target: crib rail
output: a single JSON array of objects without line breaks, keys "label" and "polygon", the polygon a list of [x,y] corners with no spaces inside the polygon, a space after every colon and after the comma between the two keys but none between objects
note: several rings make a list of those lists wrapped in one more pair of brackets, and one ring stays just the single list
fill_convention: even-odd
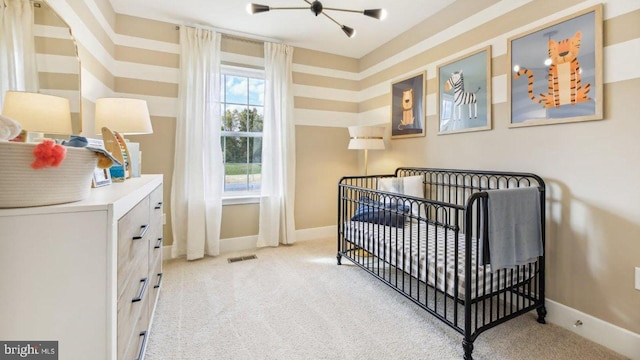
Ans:
[{"label": "crib rail", "polygon": [[[382,281],[460,333],[464,335],[463,345],[466,359],[470,359],[474,341],[481,332],[534,309],[538,310],[539,322],[544,322],[545,311],[544,304],[544,255],[533,263],[510,269],[491,270],[489,265],[484,263],[487,247],[487,190],[535,186],[539,188],[541,204],[541,224],[544,244],[544,212],[545,184],[537,175],[525,173],[413,168],[398,168],[394,174],[367,176],[345,177],[340,180],[338,195],[338,264],[344,257]],[[378,190],[381,181],[385,178],[419,176],[422,180],[424,197],[416,197]]]}]

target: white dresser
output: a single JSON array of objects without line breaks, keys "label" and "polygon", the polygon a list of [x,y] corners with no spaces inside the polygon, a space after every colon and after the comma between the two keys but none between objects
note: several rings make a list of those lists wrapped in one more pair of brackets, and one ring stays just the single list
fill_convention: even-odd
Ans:
[{"label": "white dresser", "polygon": [[58,341],[59,358],[66,360],[106,359],[133,360],[143,356],[162,278],[163,181],[161,175],[145,175],[93,190],[89,198],[79,202],[42,207],[7,209],[0,209],[0,339],[22,341]]}]

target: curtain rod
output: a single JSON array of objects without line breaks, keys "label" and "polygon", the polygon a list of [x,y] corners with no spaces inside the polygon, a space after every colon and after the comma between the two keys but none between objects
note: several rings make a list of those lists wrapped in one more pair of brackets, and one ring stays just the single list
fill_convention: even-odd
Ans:
[{"label": "curtain rod", "polygon": [[257,36],[240,32],[231,31],[203,25],[195,24],[184,24],[180,25],[176,25],[175,29],[179,30],[181,26],[187,26],[207,30],[214,31],[220,33],[224,37],[231,39],[258,44],[262,44],[266,42],[279,43],[279,44],[284,42],[281,40],[272,38]]}]

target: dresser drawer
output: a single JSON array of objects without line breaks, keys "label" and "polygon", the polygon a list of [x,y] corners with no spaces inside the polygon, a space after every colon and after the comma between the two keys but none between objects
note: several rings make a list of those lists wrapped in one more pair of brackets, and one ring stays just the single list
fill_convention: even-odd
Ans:
[{"label": "dresser drawer", "polygon": [[150,315],[148,308],[149,299],[147,298],[143,304],[144,308],[141,312],[133,329],[134,329],[129,340],[127,349],[119,360],[132,360],[134,359],[139,360],[143,358],[145,348],[149,335],[149,329],[148,327]]},{"label": "dresser drawer", "polygon": [[123,355],[129,344],[135,331],[136,325],[139,320],[140,316],[147,313],[149,293],[153,280],[149,277],[146,257],[135,263],[136,267],[132,274],[131,280],[127,284],[117,303],[117,320],[118,354]]},{"label": "dresser drawer", "polygon": [[147,232],[151,230],[149,211],[149,198],[146,197],[124,216],[118,222],[118,264],[117,269],[118,277],[117,281],[118,297],[121,296],[134,267],[140,259],[147,258],[148,246],[148,241]]},{"label": "dresser drawer", "polygon": [[162,283],[163,279],[162,266],[162,261],[161,257],[157,257],[154,263],[150,267],[149,278],[152,279],[150,283],[149,298],[149,308],[150,314],[153,314],[154,307],[157,300]]},{"label": "dresser drawer", "polygon": [[[161,184],[149,195],[150,203],[150,213],[151,221],[154,227],[154,228],[162,230],[162,222],[164,210],[163,195],[163,188]],[[159,235],[162,236],[162,233]]]}]

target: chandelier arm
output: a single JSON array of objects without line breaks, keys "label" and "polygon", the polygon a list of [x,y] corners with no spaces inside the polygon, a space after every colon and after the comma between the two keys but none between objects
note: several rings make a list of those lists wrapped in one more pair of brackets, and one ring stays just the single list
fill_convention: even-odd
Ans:
[{"label": "chandelier arm", "polygon": [[270,7],[270,10],[308,10],[308,8],[306,7]]},{"label": "chandelier arm", "polygon": [[362,14],[363,12],[363,10],[355,10],[347,9],[333,8],[329,8],[325,7],[324,10],[329,10],[345,12],[360,13]]}]

